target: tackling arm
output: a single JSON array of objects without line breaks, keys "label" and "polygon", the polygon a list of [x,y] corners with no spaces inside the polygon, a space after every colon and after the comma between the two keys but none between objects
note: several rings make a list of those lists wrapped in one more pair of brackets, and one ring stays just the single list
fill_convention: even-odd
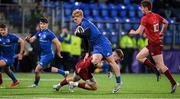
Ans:
[{"label": "tackling arm", "polygon": [[76,28],[75,35],[80,37],[81,38],[88,38],[90,35],[90,30],[91,29],[87,28],[85,30],[80,26],[79,26]]}]

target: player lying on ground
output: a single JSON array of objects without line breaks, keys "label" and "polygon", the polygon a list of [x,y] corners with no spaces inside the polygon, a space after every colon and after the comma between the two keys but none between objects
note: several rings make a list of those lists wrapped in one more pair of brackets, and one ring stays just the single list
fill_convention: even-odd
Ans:
[{"label": "player lying on ground", "polygon": [[13,82],[11,83],[10,84],[11,87],[15,86],[19,84],[19,82],[16,78],[14,74],[10,69],[10,66],[12,66],[15,60],[14,61],[15,51],[15,44],[18,44],[18,42],[20,46],[20,50],[17,56],[18,58],[18,60],[22,60],[23,53],[24,49],[24,40],[23,40],[15,35],[16,34],[12,34],[8,33],[8,29],[6,25],[5,24],[1,24],[0,27],[0,86],[3,83],[1,69],[4,69],[6,74],[11,78]]},{"label": "player lying on ground", "polygon": [[[65,85],[69,84],[71,89],[75,87],[84,88],[82,89],[91,90],[96,90],[97,88],[96,82],[95,79],[94,79],[92,74],[97,67],[99,65],[96,65],[96,66],[91,63],[92,57],[89,57],[84,60],[86,61],[82,60],[81,60],[76,64],[75,69],[74,75],[72,77],[68,77],[63,80],[56,85],[53,86],[53,88],[57,91],[62,87]],[[124,55],[121,49],[115,49],[117,50],[113,51],[113,55],[112,53],[113,58],[117,63],[118,61],[123,59]],[[115,92],[114,90],[113,93],[115,93],[119,91],[120,87],[120,85]],[[76,82],[79,81],[81,79],[85,81],[86,82]]]}]

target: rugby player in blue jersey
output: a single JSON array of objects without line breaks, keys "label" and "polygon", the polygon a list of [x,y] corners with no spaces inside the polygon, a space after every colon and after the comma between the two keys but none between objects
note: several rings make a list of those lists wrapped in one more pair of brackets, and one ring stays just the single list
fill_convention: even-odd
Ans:
[{"label": "rugby player in blue jersey", "polygon": [[[15,53],[15,44],[19,43],[20,45],[20,50],[18,54],[17,53],[18,60],[22,60],[23,53],[24,49],[24,40],[23,40],[15,35],[16,34],[12,34],[8,33],[8,29],[6,25],[5,24],[1,24],[0,27],[0,69],[2,69],[3,68],[8,76],[12,79],[12,81],[14,82],[10,83],[10,87],[12,87],[16,86],[20,83],[17,79],[12,71],[11,72],[10,66],[12,66],[15,60],[14,61]],[[0,72],[0,86],[3,83],[1,70]]]},{"label": "rugby player in blue jersey", "polygon": [[[40,59],[38,64],[35,69],[35,80],[32,86],[29,87],[37,87],[40,80],[40,74],[43,69],[48,68],[50,63],[53,61],[54,57],[54,55],[52,47],[52,42],[54,45],[56,50],[56,54],[61,58],[62,58],[60,50],[60,47],[61,45],[59,41],[53,32],[49,29],[48,28],[48,22],[47,18],[44,18],[44,17],[40,19],[39,25],[40,31],[37,32],[34,36],[30,37],[26,37],[26,40],[31,43],[32,42],[36,40],[34,39],[38,39],[40,44]],[[51,72],[53,72],[61,74],[64,76],[67,76],[69,73],[69,71],[65,71],[52,66],[51,67]]]},{"label": "rugby player in blue jersey", "polygon": [[[100,63],[101,63],[102,58],[105,58],[109,64],[112,68],[116,76],[116,84],[114,90],[113,88],[113,93],[117,93],[119,90],[121,86],[120,69],[118,65],[115,61],[112,54],[112,47],[111,43],[99,30],[94,24],[85,18],[84,19],[83,12],[83,11],[79,9],[77,9],[73,11],[72,15],[73,19],[77,26],[76,31],[75,29],[75,34],[80,37],[88,39],[89,42],[91,47],[93,48],[92,55],[92,57],[91,64],[96,65]],[[89,52],[88,54],[87,52],[84,58],[85,59],[89,56]]]}]

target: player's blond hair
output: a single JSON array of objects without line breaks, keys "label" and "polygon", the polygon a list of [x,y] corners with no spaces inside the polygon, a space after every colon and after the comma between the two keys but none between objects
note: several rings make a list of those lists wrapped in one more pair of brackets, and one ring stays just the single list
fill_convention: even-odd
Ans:
[{"label": "player's blond hair", "polygon": [[79,16],[83,17],[84,15],[83,16],[83,11],[81,9],[77,9],[72,12],[72,16]]}]

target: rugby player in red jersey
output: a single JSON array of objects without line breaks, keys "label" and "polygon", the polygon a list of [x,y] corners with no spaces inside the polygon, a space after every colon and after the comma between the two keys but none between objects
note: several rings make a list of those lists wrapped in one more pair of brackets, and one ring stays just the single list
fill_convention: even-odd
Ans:
[{"label": "rugby player in red jersey", "polygon": [[[148,45],[140,51],[136,57],[136,59],[147,66],[151,68],[155,71],[158,72],[156,66],[161,70],[161,72],[165,74],[165,75],[169,80],[171,84],[171,93],[173,93],[175,92],[178,85],[178,84],[174,79],[171,73],[165,64],[164,64],[162,52],[163,48],[163,43],[162,38],[163,40],[163,35],[165,31],[166,30],[168,25],[168,21],[162,17],[160,15],[153,12],[151,12],[152,7],[152,3],[148,0],[143,0],[141,3],[141,10],[144,15],[141,19],[140,25],[138,29],[136,30],[132,30],[128,33],[131,34],[139,34],[143,33],[143,30],[146,34],[148,39]],[[146,58],[149,54],[151,54],[155,62],[155,65],[153,64]],[[160,27],[161,23],[162,25],[161,30]]]},{"label": "rugby player in red jersey", "polygon": [[[68,77],[64,79],[65,80],[59,82],[58,84],[53,86],[53,88],[57,91],[62,87],[65,85],[69,84],[70,85],[70,89],[74,88],[75,87],[84,88],[82,89],[91,90],[96,90],[97,88],[96,82],[95,79],[94,79],[92,74],[98,65],[96,65],[96,66],[91,63],[92,57],[89,57],[85,59],[85,62],[84,60],[80,60],[76,65],[75,67],[75,71],[73,77]],[[118,62],[118,61],[123,59],[124,55],[121,49],[116,49],[112,54],[115,61]],[[86,82],[76,82],[79,81],[81,79],[85,81]],[[71,89],[70,91],[72,91]]]}]

